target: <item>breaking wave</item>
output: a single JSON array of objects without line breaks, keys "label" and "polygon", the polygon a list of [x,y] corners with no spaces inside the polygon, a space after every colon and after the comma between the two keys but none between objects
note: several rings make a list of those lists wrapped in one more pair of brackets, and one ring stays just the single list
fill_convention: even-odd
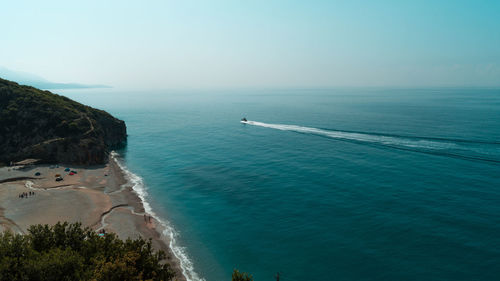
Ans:
[{"label": "breaking wave", "polygon": [[128,170],[119,154],[113,151],[111,154],[112,159],[114,159],[117,164],[124,173],[127,181],[132,187],[141,200],[146,213],[150,215],[160,223],[163,235],[175,257],[179,260],[181,269],[183,274],[188,281],[205,281],[205,279],[200,277],[194,270],[193,265],[186,252],[185,248],[178,245],[176,239],[179,235],[170,222],[160,217],[153,211],[151,206],[147,200],[148,194],[142,178]]},{"label": "breaking wave", "polygon": [[285,131],[290,131],[299,133],[315,135],[343,141],[347,141],[378,146],[389,147],[395,149],[411,151],[436,155],[453,157],[462,159],[498,163],[500,163],[500,142],[490,141],[455,139],[424,137],[418,137],[373,133],[325,129],[293,125],[277,124],[272,124],[254,121],[241,122],[241,123],[257,126]]}]

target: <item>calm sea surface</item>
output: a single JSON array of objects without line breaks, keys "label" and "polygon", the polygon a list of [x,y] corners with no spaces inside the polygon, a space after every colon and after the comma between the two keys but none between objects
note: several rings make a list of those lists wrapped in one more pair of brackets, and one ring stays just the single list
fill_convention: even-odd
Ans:
[{"label": "calm sea surface", "polygon": [[[273,280],[276,273],[281,272],[281,281],[336,280],[498,280],[500,273],[500,90],[484,89],[337,89],[333,90],[184,91],[134,92],[111,90],[89,90],[65,91],[64,95],[86,104],[106,110],[126,122],[129,134],[127,147],[119,152],[129,170],[142,179],[148,200],[156,214],[170,223],[177,232],[176,245],[182,247],[199,277],[209,281],[230,280],[233,268],[252,273],[256,281]],[[238,121],[245,116],[254,123],[242,124]]]}]

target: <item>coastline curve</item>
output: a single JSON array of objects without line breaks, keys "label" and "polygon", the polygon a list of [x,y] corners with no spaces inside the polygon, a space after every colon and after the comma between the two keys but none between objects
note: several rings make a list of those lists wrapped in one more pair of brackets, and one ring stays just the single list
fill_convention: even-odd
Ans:
[{"label": "coastline curve", "polygon": [[122,171],[127,182],[132,186],[132,190],[135,192],[142,202],[145,212],[153,217],[157,221],[158,221],[161,228],[159,234],[163,237],[161,237],[168,245],[173,254],[179,262],[183,275],[187,281],[205,281],[205,279],[201,277],[195,272],[193,264],[189,258],[185,248],[179,245],[176,239],[179,235],[179,234],[168,220],[161,218],[155,213],[147,200],[148,194],[142,178],[132,172],[127,168],[121,155],[115,151],[111,151],[110,156],[111,160],[115,162]]}]

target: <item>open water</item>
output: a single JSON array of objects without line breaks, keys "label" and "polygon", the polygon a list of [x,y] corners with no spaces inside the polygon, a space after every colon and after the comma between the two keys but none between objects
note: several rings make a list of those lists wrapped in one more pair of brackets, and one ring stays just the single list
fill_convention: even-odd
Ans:
[{"label": "open water", "polygon": [[[126,122],[129,136],[127,147],[117,153],[151,209],[169,227],[165,234],[175,237],[174,248],[191,280],[230,281],[233,268],[252,273],[256,281],[276,280],[275,275],[280,272],[280,281],[317,280],[498,280],[500,273],[500,89],[372,89],[194,91],[143,91],[93,90],[64,91],[64,95],[89,105],[106,110]],[[239,122],[244,115],[249,121],[247,125]]]}]

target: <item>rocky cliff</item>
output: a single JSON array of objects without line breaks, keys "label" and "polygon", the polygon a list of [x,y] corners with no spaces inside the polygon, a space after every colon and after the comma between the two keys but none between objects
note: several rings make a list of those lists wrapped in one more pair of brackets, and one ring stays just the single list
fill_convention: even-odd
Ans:
[{"label": "rocky cliff", "polygon": [[106,112],[86,106],[65,97],[31,87],[20,85],[14,82],[0,79],[0,161],[6,164],[11,162],[29,158],[41,159],[44,163],[61,163],[91,165],[105,163],[108,158],[109,151],[115,147],[122,145],[126,140],[126,127],[123,121],[115,118]]}]

